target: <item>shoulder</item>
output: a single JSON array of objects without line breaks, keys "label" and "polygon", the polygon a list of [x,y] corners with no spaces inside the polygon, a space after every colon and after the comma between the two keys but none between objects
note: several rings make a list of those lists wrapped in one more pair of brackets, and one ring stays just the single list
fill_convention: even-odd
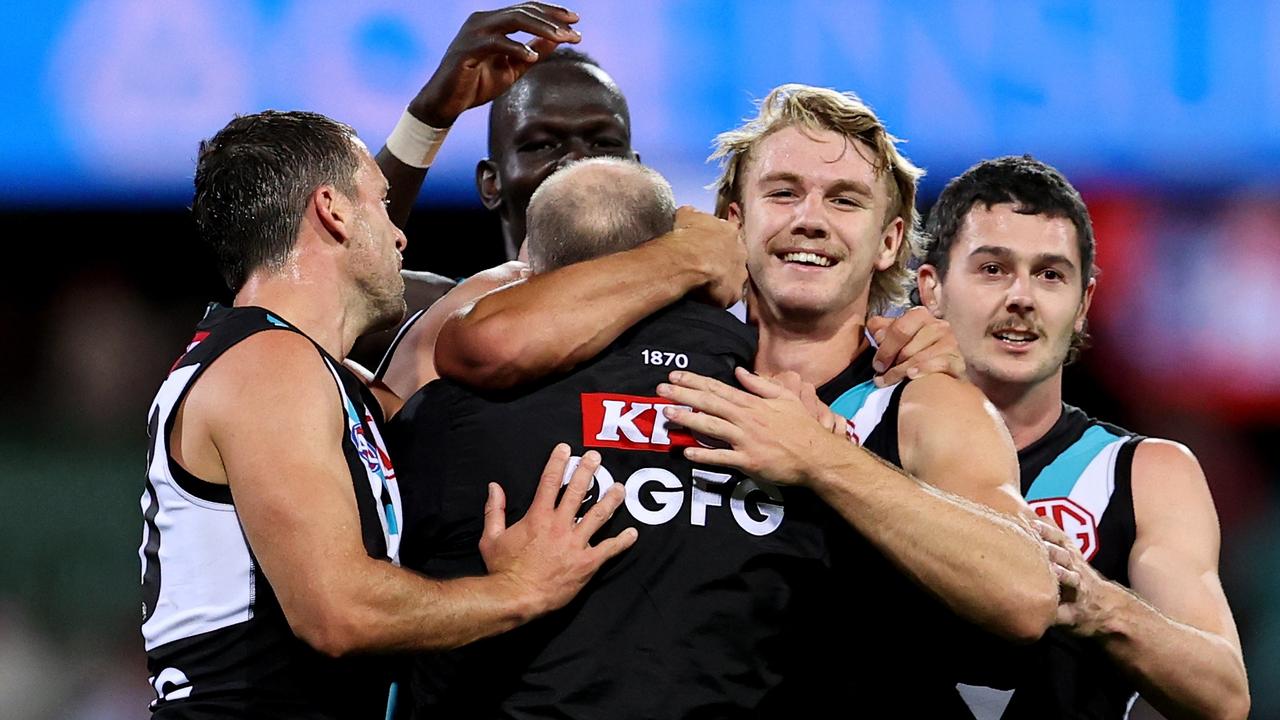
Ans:
[{"label": "shoulder", "polygon": [[930,374],[907,383],[901,395],[899,414],[900,427],[908,428],[947,425],[954,423],[970,423],[976,418],[983,422],[994,421],[1002,424],[997,411],[975,386],[944,374]]},{"label": "shoulder", "polygon": [[309,339],[297,332],[283,329],[271,329],[253,334],[225,351],[205,372],[192,391],[187,404],[213,416],[234,420],[242,416],[259,414],[272,415],[287,409],[313,410],[336,402],[336,380],[321,354]]},{"label": "shoulder", "polygon": [[1193,522],[1196,516],[1211,513],[1216,525],[1216,513],[1205,475],[1195,455],[1183,444],[1165,439],[1151,438],[1142,440],[1135,449],[1132,464],[1131,478],[1135,518],[1140,532],[1153,522]]}]

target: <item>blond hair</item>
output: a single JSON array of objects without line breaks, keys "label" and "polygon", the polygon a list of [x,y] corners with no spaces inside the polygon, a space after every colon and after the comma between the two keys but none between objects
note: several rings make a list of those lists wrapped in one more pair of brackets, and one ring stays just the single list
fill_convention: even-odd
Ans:
[{"label": "blond hair", "polygon": [[873,152],[872,165],[877,175],[891,173],[891,182],[887,183],[889,206],[884,220],[886,225],[895,217],[903,220],[904,234],[894,263],[890,268],[873,273],[868,303],[869,312],[879,312],[906,302],[908,287],[913,275],[909,263],[916,251],[920,221],[915,205],[917,183],[925,173],[897,150],[899,140],[889,133],[870,107],[854,94],[794,83],[777,87],[760,103],[757,115],[738,128],[718,135],[714,141],[715,149],[709,160],[720,160],[722,174],[710,187],[717,192],[716,215],[726,217],[729,204],[741,201],[741,181],[753,151],[763,140],[779,130],[794,127],[813,132],[827,130],[837,133],[852,141],[860,141]]}]

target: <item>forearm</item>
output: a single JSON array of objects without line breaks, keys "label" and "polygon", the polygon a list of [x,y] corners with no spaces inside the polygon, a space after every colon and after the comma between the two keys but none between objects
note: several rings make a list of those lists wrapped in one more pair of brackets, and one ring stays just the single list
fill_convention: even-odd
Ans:
[{"label": "forearm", "polygon": [[486,388],[506,388],[556,372],[566,370],[594,356],[641,319],[680,298],[707,281],[707,276],[696,263],[687,261],[658,239],[632,250],[557,269],[481,297],[472,306],[445,321],[436,344],[435,364],[440,375]]},{"label": "forearm", "polygon": [[388,202],[387,212],[391,220],[403,230],[406,226],[407,222],[427,174],[427,168],[418,168],[408,165],[400,160],[384,146],[376,155],[376,162],[389,183],[387,198]]},{"label": "forearm", "polygon": [[320,620],[317,627],[294,628],[318,650],[334,655],[374,651],[430,651],[451,649],[510,630],[546,611],[537,599],[503,576],[491,575],[442,581],[428,578],[371,558],[366,570],[353,582],[354,573],[338,580],[340,587],[330,597],[327,613],[312,615]]},{"label": "forearm", "polygon": [[1249,699],[1245,669],[1239,651],[1222,637],[1173,620],[1121,586],[1109,582],[1104,586],[1103,599],[1106,615],[1097,637],[1098,642],[1119,667],[1132,676],[1144,698],[1168,718],[1244,718],[1248,713]]},{"label": "forearm", "polygon": [[852,446],[843,447],[814,474],[814,490],[907,575],[939,597],[959,616],[1012,640],[1031,641],[1039,637],[1052,621],[1057,599],[1056,583],[1049,567],[1046,553],[1036,538],[1016,520],[930,486]]}]

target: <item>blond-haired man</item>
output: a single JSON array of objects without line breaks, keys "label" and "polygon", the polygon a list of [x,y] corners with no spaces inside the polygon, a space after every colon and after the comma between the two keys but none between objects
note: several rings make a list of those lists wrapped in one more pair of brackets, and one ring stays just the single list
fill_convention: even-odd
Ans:
[{"label": "blond-haired man", "polygon": [[[685,372],[675,372],[658,395],[694,410],[671,408],[669,420],[722,441],[727,447],[687,447],[688,459],[729,467],[782,487],[784,503],[796,502],[812,491],[848,523],[830,528],[831,563],[837,578],[830,603],[810,627],[827,642],[873,655],[875,670],[863,675],[859,705],[928,711],[932,716],[967,713],[946,683],[945,653],[922,657],[916,650],[952,611],[1006,638],[1030,642],[1053,620],[1057,583],[1028,521],[1029,511],[1019,492],[1016,457],[1009,436],[992,408],[976,389],[945,375],[927,375],[879,389],[872,382],[871,347],[865,331],[868,310],[902,302],[916,221],[915,186],[921,172],[895,148],[895,141],[869,107],[851,94],[801,85],[783,85],[766,97],[756,118],[718,138],[716,156],[724,160],[716,207],[725,218],[742,223],[752,287],[748,306],[761,334],[754,368],[762,375],[784,375],[776,382],[739,370],[746,392]],[[816,397],[849,419],[853,444],[809,418],[816,407]],[[845,667],[828,674],[816,667],[794,698],[813,698],[848,674]]]}]

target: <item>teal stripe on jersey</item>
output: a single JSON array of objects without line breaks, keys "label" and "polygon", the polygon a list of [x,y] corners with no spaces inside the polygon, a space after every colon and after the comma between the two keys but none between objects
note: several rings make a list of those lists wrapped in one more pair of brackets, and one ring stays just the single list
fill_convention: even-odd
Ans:
[{"label": "teal stripe on jersey", "polygon": [[865,403],[869,395],[878,389],[872,381],[867,381],[848,390],[837,398],[830,406],[832,411],[846,418],[851,418]]},{"label": "teal stripe on jersey", "polygon": [[1095,425],[1084,432],[1081,438],[1063,452],[1041,471],[1027,492],[1026,497],[1027,501],[1049,498],[1069,496],[1074,486],[1090,463],[1105,447],[1122,437]]}]

